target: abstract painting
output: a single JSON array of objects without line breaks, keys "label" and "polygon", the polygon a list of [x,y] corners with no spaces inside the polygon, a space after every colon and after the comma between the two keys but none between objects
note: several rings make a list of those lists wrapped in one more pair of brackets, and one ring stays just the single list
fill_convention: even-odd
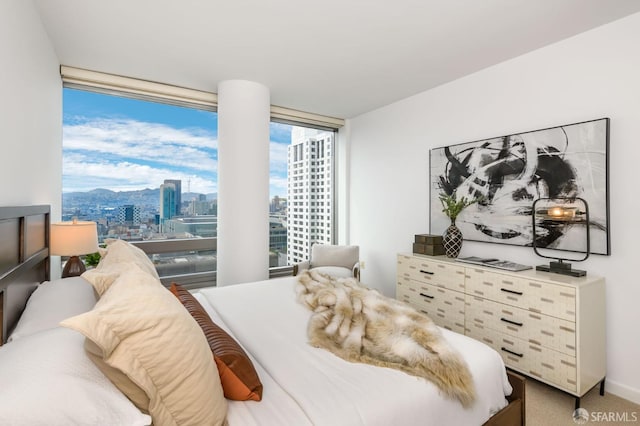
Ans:
[{"label": "abstract painting", "polygon": [[[445,193],[480,201],[464,209],[455,222],[467,240],[526,246],[532,246],[533,236],[531,211],[533,203],[537,198],[583,198],[588,202],[590,222],[591,253],[610,255],[609,229],[608,166],[609,118],[588,121],[432,149],[430,153],[430,232],[435,234],[444,232],[451,222],[442,211],[439,195]],[[556,238],[544,239],[546,248],[570,251],[582,250],[571,245],[571,233],[568,228],[565,232],[556,232]]]}]

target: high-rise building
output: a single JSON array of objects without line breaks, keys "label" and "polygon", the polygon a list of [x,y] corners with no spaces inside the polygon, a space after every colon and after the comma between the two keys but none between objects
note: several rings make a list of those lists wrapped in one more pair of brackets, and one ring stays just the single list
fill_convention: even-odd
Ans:
[{"label": "high-rise building", "polygon": [[271,199],[269,210],[271,214],[278,214],[283,213],[286,211],[287,205],[287,199],[281,198],[277,195],[276,195]]},{"label": "high-rise building", "polygon": [[163,184],[173,184],[175,189],[174,214],[173,212],[172,217],[181,215],[181,206],[182,202],[181,193],[181,180],[169,179],[165,179]]},{"label": "high-rise building", "polygon": [[175,216],[175,205],[176,189],[175,184],[171,183],[165,183],[160,186],[160,208],[159,223],[161,232],[164,232],[164,222],[170,219]]},{"label": "high-rise building", "polygon": [[217,215],[217,200],[206,200],[206,197],[199,197],[199,200],[192,200],[189,204],[188,209],[188,213],[190,216],[207,215]]},{"label": "high-rise building", "polygon": [[312,244],[317,243],[331,244],[333,239],[332,228],[333,207],[332,202],[332,162],[334,133],[325,131],[299,127],[292,127],[291,144],[288,149],[287,240],[287,263],[292,264],[309,259]]},{"label": "high-rise building", "polygon": [[130,205],[124,205],[118,207],[117,216],[117,222],[121,224],[132,225],[140,225],[141,221],[140,210],[140,206]]}]

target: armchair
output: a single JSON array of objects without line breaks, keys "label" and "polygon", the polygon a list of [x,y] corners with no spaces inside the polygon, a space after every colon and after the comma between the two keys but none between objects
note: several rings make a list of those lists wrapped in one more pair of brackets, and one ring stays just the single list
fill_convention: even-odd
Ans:
[{"label": "armchair", "polygon": [[360,281],[359,246],[330,245],[326,244],[314,244],[311,249],[311,256],[309,261],[304,261],[293,266],[293,275],[295,276],[306,269],[312,269],[337,277],[354,277]]}]

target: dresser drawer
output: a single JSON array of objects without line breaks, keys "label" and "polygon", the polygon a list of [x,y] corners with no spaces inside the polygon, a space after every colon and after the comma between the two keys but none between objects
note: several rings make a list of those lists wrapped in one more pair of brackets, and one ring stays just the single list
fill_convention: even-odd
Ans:
[{"label": "dresser drawer", "polygon": [[576,356],[576,336],[575,323],[555,317],[537,313],[473,296],[467,295],[465,299],[465,320],[497,331],[512,336],[517,337],[525,341],[553,349],[571,356]]},{"label": "dresser drawer", "polygon": [[397,291],[396,298],[401,301],[405,302],[412,306],[419,311],[429,316],[438,326],[463,334],[464,332],[464,294],[428,284],[416,282],[404,277],[400,277],[397,284]]},{"label": "dresser drawer", "polygon": [[466,268],[466,293],[534,312],[549,315],[569,321],[575,322],[576,302],[575,289],[571,287],[495,273],[473,268]]},{"label": "dresser drawer", "polygon": [[530,343],[518,338],[504,334],[477,324],[472,323],[466,325],[466,334],[491,346],[502,356],[503,360],[507,366],[528,375],[553,384],[569,392],[575,392],[577,388],[577,379],[576,358],[539,345]]},{"label": "dresser drawer", "polygon": [[553,284],[539,281],[522,278],[519,285],[532,297],[527,298],[527,307],[522,307],[531,311],[550,315],[573,322],[576,322],[576,293],[575,288],[566,286]]},{"label": "dresser drawer", "polygon": [[465,276],[464,267],[456,265],[433,261],[427,258],[400,255],[398,258],[398,275],[418,281],[440,287],[463,292],[465,288]]}]

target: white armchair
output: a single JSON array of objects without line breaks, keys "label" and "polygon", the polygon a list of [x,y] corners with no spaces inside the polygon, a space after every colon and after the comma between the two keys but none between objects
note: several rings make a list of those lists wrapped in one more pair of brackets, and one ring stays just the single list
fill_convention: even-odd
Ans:
[{"label": "white armchair", "polygon": [[306,269],[313,269],[332,276],[339,277],[354,277],[360,281],[359,246],[330,245],[326,244],[314,244],[312,247],[310,260],[296,264],[293,269],[293,276],[297,275]]}]

